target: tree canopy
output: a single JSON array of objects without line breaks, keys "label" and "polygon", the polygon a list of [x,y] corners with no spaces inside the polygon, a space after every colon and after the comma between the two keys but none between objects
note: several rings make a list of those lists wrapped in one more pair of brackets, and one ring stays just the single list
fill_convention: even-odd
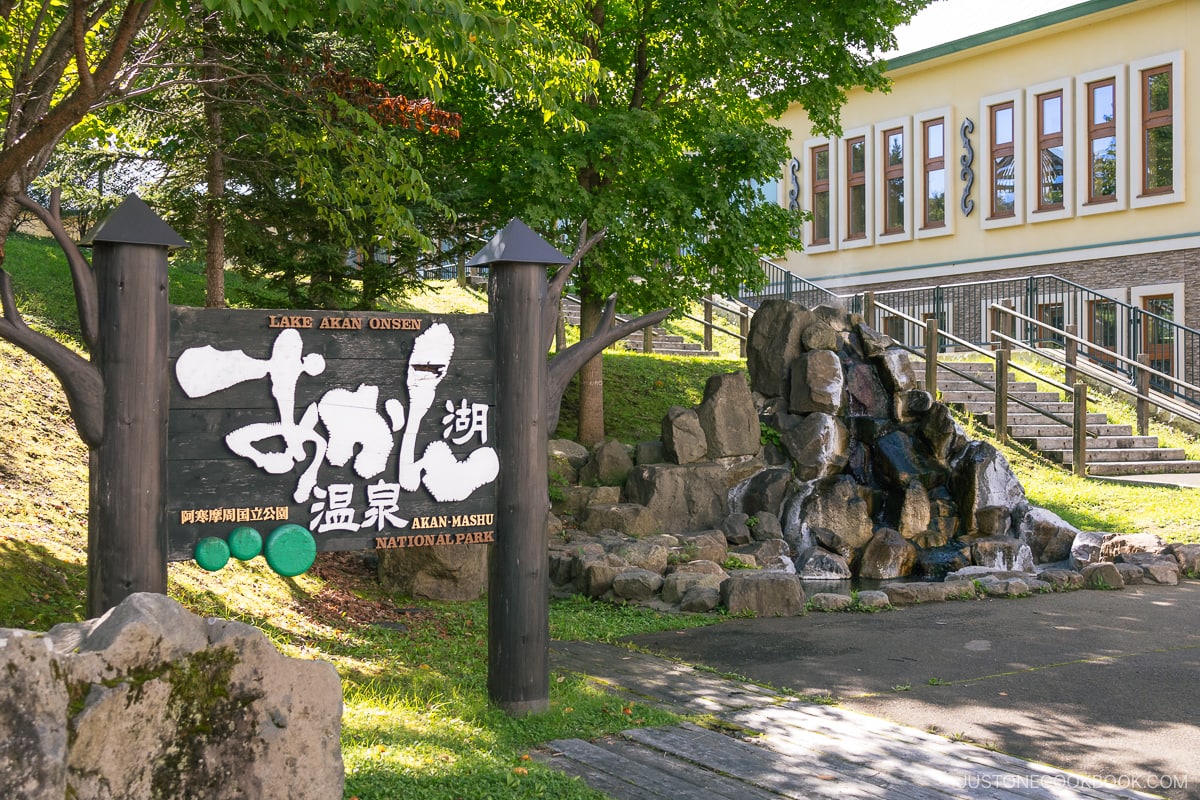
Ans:
[{"label": "tree canopy", "polygon": [[[167,164],[179,224],[214,246],[230,221],[231,256],[293,270],[307,262],[328,293],[295,299],[320,304],[370,303],[384,281],[401,279],[434,240],[487,236],[517,215],[568,249],[583,228],[608,234],[581,264],[574,284],[583,301],[585,328],[596,323],[604,298],[617,290],[627,311],[676,306],[762,280],[757,258],[797,248],[800,217],[764,191],[787,159],[787,133],[773,122],[792,103],[802,103],[819,130],[837,131],[839,109],[849,87],[886,88],[880,54],[894,45],[893,30],[931,0],[406,0],[394,4],[359,0],[50,1],[0,2],[0,256],[21,195],[47,166],[57,144],[69,133],[75,142],[106,142],[117,127],[132,130]],[[599,360],[585,368],[580,438],[587,443],[603,437]],[[350,247],[401,255],[357,272],[358,296],[345,293],[344,252]],[[16,313],[9,292],[4,301],[6,318]],[[224,249],[214,252],[217,271],[224,269]]]},{"label": "tree canopy", "polygon": [[[582,224],[609,231],[605,241],[582,263],[575,283],[583,302],[584,327],[594,324],[605,297],[619,290],[623,309],[642,312],[665,306],[679,307],[711,293],[732,294],[742,285],[762,281],[758,258],[800,248],[799,215],[784,208],[764,190],[788,160],[787,136],[774,122],[789,105],[799,102],[822,131],[838,131],[838,112],[849,87],[886,88],[884,68],[876,56],[894,45],[893,31],[929,0],[751,0],[599,0],[563,6],[532,1],[518,4],[516,11],[566,31],[600,66],[596,88],[571,100],[566,110],[584,126],[569,128],[540,125],[535,110],[515,98],[468,86],[468,96],[447,98],[463,115],[462,149],[489,154],[477,166],[472,211],[495,224],[515,214],[542,231],[556,231],[568,242]],[[603,438],[599,360],[585,368],[579,439],[590,444]]]}]

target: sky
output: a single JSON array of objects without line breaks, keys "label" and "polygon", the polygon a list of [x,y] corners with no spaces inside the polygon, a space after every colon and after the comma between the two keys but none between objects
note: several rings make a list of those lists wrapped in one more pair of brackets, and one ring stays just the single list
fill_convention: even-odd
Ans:
[{"label": "sky", "polygon": [[1080,4],[1084,0],[937,0],[916,16],[910,24],[897,29],[898,54],[910,53],[1059,9]]}]

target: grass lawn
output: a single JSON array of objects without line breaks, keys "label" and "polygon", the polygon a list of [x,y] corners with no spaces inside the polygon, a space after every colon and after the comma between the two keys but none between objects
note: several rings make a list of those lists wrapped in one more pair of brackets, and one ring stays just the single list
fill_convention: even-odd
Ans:
[{"label": "grass lawn", "polygon": [[[486,691],[486,603],[426,603],[382,594],[360,554],[322,554],[311,572],[288,580],[251,561],[210,574],[189,563],[172,564],[169,573],[170,594],[196,613],[238,619],[259,627],[286,655],[332,661],[341,675],[345,700],[342,741],[349,798],[600,798],[583,784],[528,760],[528,752],[542,742],[561,737],[591,738],[635,726],[667,723],[669,716],[641,704],[624,705],[593,684],[570,675],[552,675],[549,712],[516,721],[488,706]],[[76,436],[58,383],[45,367],[13,346],[0,342],[0,347],[0,558],[0,626],[41,630],[83,617],[86,576],[87,452]],[[1019,449],[1004,450],[1033,500],[1086,529],[1155,532],[1174,540],[1200,541],[1199,490],[1170,490],[1078,479]],[[744,367],[738,360],[667,358],[610,352],[605,354],[606,418],[610,434],[628,442],[657,438],[666,408],[698,403],[708,376]],[[52,246],[25,236],[10,238],[8,264],[29,322],[70,342],[76,324],[66,269]],[[611,641],[640,632],[718,623],[718,615],[668,615],[577,600],[551,602],[551,633],[555,638]],[[481,310],[480,294],[445,284],[411,302],[412,308],[443,313]],[[201,273],[183,263],[172,267],[172,299],[195,305],[204,291]],[[573,429],[572,398],[567,395],[560,436]],[[254,296],[254,287],[242,287],[238,297]]]}]

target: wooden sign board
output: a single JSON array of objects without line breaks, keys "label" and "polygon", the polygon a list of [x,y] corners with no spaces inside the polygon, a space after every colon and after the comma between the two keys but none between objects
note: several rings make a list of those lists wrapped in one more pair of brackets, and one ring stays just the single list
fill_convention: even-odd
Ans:
[{"label": "wooden sign board", "polygon": [[493,326],[492,315],[438,315],[347,312],[171,308],[167,507],[169,560],[193,559],[197,543],[250,526],[264,538],[282,525],[298,525],[310,531],[320,551],[483,543],[494,540],[497,471]]}]

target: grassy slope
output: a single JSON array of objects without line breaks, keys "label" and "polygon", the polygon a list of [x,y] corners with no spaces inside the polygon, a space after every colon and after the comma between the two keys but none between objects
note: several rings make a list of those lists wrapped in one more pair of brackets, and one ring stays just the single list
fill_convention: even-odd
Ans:
[{"label": "grassy slope", "polygon": [[[536,797],[591,798],[598,796],[579,783],[527,761],[523,755],[537,743],[560,737],[591,737],[635,725],[660,723],[665,716],[642,705],[620,706],[611,697],[569,675],[553,676],[549,713],[516,721],[488,707],[486,700],[486,614],[483,602],[437,605],[382,596],[357,554],[322,555],[311,573],[286,580],[253,562],[210,574],[186,563],[170,566],[170,593],[197,613],[235,618],[257,625],[289,656],[329,659],[342,675],[346,706],[342,736],[350,798]],[[76,438],[57,382],[43,366],[12,346],[0,342],[0,347],[0,552],[0,626],[44,630],[57,622],[81,619],[86,578],[86,451]],[[1020,451],[1006,450],[1032,499],[1087,529],[1154,530],[1173,538],[1200,541],[1199,524],[1189,518],[1200,499],[1200,490],[1165,490],[1078,480]],[[656,438],[660,418],[669,405],[697,403],[708,375],[740,367],[740,362],[672,359],[610,353],[605,354],[609,431],[627,442]],[[43,242],[10,239],[10,264],[24,309],[42,329],[72,330],[73,305],[63,264]],[[609,639],[654,628],[711,623],[714,617],[661,616],[648,611],[562,600],[551,605],[552,634],[559,638]],[[443,284],[436,293],[415,299],[412,306],[441,313],[482,310],[481,297]],[[204,291],[201,275],[192,268],[172,267],[172,297],[175,302],[196,304]],[[378,627],[380,621],[403,623],[405,632]],[[561,431],[571,426],[569,397]]]},{"label": "grassy slope", "polygon": [[[210,574],[188,563],[171,564],[168,591],[196,613],[238,619],[257,626],[284,652],[295,657],[329,659],[344,678],[343,752],[347,771],[347,798],[557,797],[566,800],[600,797],[581,783],[527,760],[527,751],[538,743],[565,736],[590,738],[636,725],[662,724],[671,717],[639,704],[623,705],[593,685],[570,675],[552,676],[549,713],[516,721],[488,706],[486,687],[486,609],[484,603],[418,603],[382,594],[359,554],[322,554],[310,573],[287,580],[266,569],[259,559]],[[82,619],[86,589],[87,452],[77,438],[57,380],[43,365],[13,346],[0,342],[0,575],[0,626],[44,630],[57,623]],[[13,273],[20,306],[31,324],[69,342],[76,325],[67,269],[51,244],[18,236],[10,239],[8,270]],[[713,623],[712,617],[683,617],[576,601],[555,601],[551,608],[551,631],[556,638],[610,639],[642,631]],[[487,306],[482,296],[443,284],[408,307],[435,313],[480,312]],[[200,271],[187,264],[171,266],[172,301],[198,305],[204,294]],[[400,623],[404,630],[379,627],[379,622]]]}]

